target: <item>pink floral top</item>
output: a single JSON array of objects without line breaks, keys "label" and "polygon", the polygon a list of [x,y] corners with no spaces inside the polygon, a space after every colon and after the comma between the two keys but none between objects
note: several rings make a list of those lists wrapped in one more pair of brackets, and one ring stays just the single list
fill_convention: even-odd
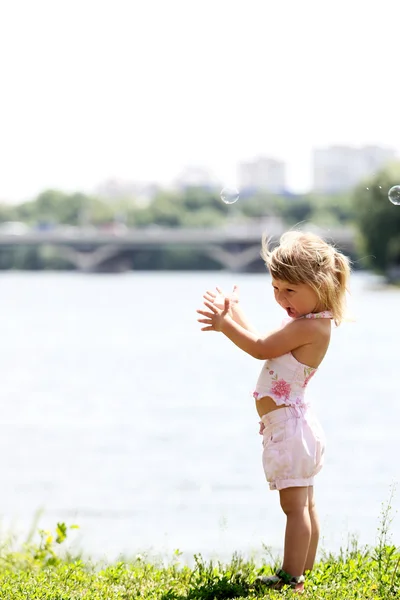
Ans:
[{"label": "pink floral top", "polygon": [[[283,405],[300,407],[305,408],[307,404],[304,399],[305,389],[309,381],[315,374],[317,369],[301,363],[294,357],[292,353],[288,353],[266,361],[259,376],[253,396],[256,400],[263,397],[268,396],[272,398],[278,406]],[[328,311],[317,313],[311,313],[299,318],[332,318],[332,313]]]}]

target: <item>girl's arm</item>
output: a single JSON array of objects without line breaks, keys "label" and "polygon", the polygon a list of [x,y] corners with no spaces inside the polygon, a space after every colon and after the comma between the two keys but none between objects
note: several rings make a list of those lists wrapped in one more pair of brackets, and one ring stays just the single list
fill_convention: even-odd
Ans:
[{"label": "girl's arm", "polygon": [[231,316],[234,322],[236,323],[246,330],[255,334],[258,336],[259,335],[257,331],[250,323],[245,316],[243,311],[240,306],[237,304],[232,306],[231,312]]},{"label": "girl's arm", "polygon": [[253,357],[262,360],[273,358],[289,353],[299,347],[314,342],[314,337],[313,332],[314,328],[305,319],[293,321],[282,328],[263,337],[253,332],[247,330],[229,317],[229,299],[225,299],[224,309],[220,310],[212,304],[205,302],[208,311],[200,310],[196,311],[205,319],[198,319],[199,322],[207,325],[201,331],[220,331],[238,347]]}]

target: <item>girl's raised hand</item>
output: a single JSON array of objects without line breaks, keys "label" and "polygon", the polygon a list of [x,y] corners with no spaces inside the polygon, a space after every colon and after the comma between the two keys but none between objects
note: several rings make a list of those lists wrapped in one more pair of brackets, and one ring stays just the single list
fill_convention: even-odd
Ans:
[{"label": "girl's raised hand", "polygon": [[230,295],[226,295],[219,287],[216,287],[217,294],[211,291],[207,291],[203,296],[205,300],[220,309],[223,309],[225,305],[225,299],[229,299],[230,303],[230,312],[239,301],[238,286],[234,285],[232,293]]},{"label": "girl's raised hand", "polygon": [[221,331],[224,321],[228,316],[229,311],[230,307],[230,300],[227,298],[225,298],[223,308],[219,308],[215,305],[206,300],[204,304],[209,310],[207,311],[198,309],[196,312],[206,318],[198,319],[198,322],[206,325],[206,327],[202,327],[200,331]]}]

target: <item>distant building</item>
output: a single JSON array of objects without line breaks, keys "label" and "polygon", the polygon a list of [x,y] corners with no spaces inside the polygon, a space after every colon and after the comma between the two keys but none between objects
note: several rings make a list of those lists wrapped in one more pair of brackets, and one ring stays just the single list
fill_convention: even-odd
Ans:
[{"label": "distant building", "polygon": [[190,187],[199,187],[207,189],[214,189],[220,186],[220,185],[211,171],[205,167],[201,166],[186,166],[175,180],[175,187],[179,189],[184,189]]},{"label": "distant building", "polygon": [[330,193],[335,193],[345,191],[350,189],[357,185],[363,179],[374,174],[383,168],[389,163],[395,159],[395,151],[391,149],[374,146],[355,147],[341,146],[331,146],[331,147],[315,149],[313,155],[313,188],[315,192]]},{"label": "distant building", "polygon": [[281,193],[285,191],[286,187],[286,165],[282,161],[266,157],[259,157],[251,161],[243,162],[238,165],[238,184],[240,190],[265,191],[273,193]]},{"label": "distant building", "polygon": [[102,183],[96,188],[95,193],[102,198],[109,201],[117,201],[123,199],[131,199],[137,202],[145,205],[150,202],[159,190],[159,186],[153,183],[143,183],[119,179],[115,178],[116,179],[110,179]]}]

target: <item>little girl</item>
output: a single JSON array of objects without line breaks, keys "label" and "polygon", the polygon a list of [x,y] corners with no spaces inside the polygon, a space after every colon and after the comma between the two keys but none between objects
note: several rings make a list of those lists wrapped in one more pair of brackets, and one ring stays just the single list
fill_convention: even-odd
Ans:
[{"label": "little girl", "polygon": [[263,436],[263,467],[270,489],[279,491],[281,507],[287,517],[282,568],[273,577],[260,576],[257,581],[259,585],[274,589],[288,585],[298,592],[304,591],[304,573],[312,568],[316,557],[319,535],[319,524],[315,507],[313,489],[314,477],[323,467],[325,444],[322,428],[305,398],[306,386],[319,367],[329,347],[332,319],[338,326],[343,319],[345,310],[345,297],[350,275],[349,259],[315,234],[291,231],[283,235],[278,246],[270,251],[267,240],[263,239],[262,254],[271,275],[275,300],[288,314],[279,330],[262,337],[249,325],[239,307],[236,290],[231,298],[224,297],[219,301],[214,293],[206,292],[204,303],[208,310],[197,310],[202,317],[199,322],[205,324],[201,331],[220,331],[237,346],[255,358],[265,360],[253,394],[260,419],[260,432]]}]

